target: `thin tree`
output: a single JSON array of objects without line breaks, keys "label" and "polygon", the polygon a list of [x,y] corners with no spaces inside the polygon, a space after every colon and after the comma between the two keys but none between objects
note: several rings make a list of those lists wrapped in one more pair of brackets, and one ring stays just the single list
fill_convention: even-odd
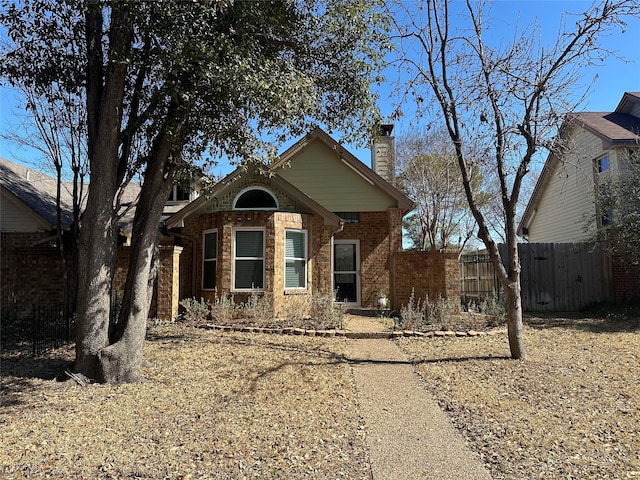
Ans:
[{"label": "thin tree", "polygon": [[[375,98],[370,89],[384,51],[384,23],[365,0],[238,2],[222,0],[207,2],[104,2],[96,0],[8,2],[1,17],[15,46],[3,55],[3,75],[18,81],[31,81],[45,85],[55,83],[84,88],[87,108],[87,146],[91,182],[81,227],[75,371],[100,382],[127,382],[139,380],[148,310],[150,306],[161,213],[179,168],[209,155],[249,161],[263,161],[274,149],[263,139],[269,135],[277,140],[305,133],[318,123],[357,135],[376,123]],[[117,217],[122,190],[132,171],[140,171],[143,179],[134,219],[130,258],[122,303],[114,329],[109,327],[117,240]],[[67,55],[65,47],[69,41],[82,44],[82,56]],[[60,28],[66,18],[73,18],[70,28]]]},{"label": "thin tree", "polygon": [[[40,153],[43,170],[53,170],[57,182],[55,203],[56,207],[56,220],[55,231],[57,239],[57,246],[63,268],[63,297],[65,308],[72,308],[77,280],[77,245],[81,207],[86,192],[84,183],[88,168],[87,163],[85,129],[86,124],[84,102],[79,92],[61,91],[57,85],[50,85],[43,88],[30,83],[16,85],[22,94],[24,113],[17,116],[21,124],[5,125],[6,130],[1,136],[5,139],[22,147],[26,146]],[[65,233],[67,226],[69,231]]]},{"label": "thin tree", "polygon": [[[422,132],[413,131],[396,139],[397,151],[396,155],[399,171],[398,179],[401,187],[416,203],[415,211],[406,219],[405,227],[414,247],[419,250],[457,249],[461,253],[477,229],[475,220],[468,207],[455,154],[445,130],[430,130]],[[478,191],[482,186],[482,177],[477,168],[473,175],[472,184],[480,203],[482,194]]]},{"label": "thin tree", "polygon": [[[441,116],[455,151],[468,204],[478,225],[479,235],[488,251],[505,293],[506,300],[508,335],[511,357],[524,360],[527,355],[524,346],[516,217],[523,181],[539,151],[561,148],[554,136],[560,122],[581,100],[572,101],[580,84],[580,67],[594,63],[606,53],[597,40],[612,27],[625,27],[625,20],[637,17],[639,6],[636,0],[608,0],[594,4],[589,10],[567,21],[555,42],[548,45],[542,44],[537,27],[514,32],[513,40],[491,44],[487,30],[490,24],[485,17],[487,3],[468,0],[463,4],[446,0],[428,0],[416,8],[409,8],[402,2],[388,3],[397,27],[401,44],[400,66],[407,77],[406,90],[417,98],[434,100],[425,103]],[[506,247],[504,259],[499,251],[487,214],[481,207],[472,187],[473,168],[495,175]],[[462,7],[455,21],[465,23],[459,28],[454,27],[452,8]],[[480,152],[481,156],[469,156],[469,151]]]}]

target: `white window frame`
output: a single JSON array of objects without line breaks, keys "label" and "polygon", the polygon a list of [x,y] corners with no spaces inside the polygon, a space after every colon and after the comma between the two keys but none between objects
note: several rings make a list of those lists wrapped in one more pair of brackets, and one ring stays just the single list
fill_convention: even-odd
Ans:
[{"label": "white window frame", "polygon": [[360,239],[333,239],[331,246],[331,263],[332,283],[333,291],[336,292],[335,277],[336,272],[335,269],[335,253],[334,246],[340,244],[351,244],[355,245],[355,270],[351,271],[337,272],[340,273],[350,273],[355,274],[356,302],[342,302],[336,301],[338,304],[350,306],[360,306],[362,301],[361,296],[361,280]]},{"label": "white window frame", "polygon": [[188,199],[184,200],[180,200],[176,197],[178,197],[178,190],[179,186],[177,182],[174,182],[168,202],[170,204],[189,202],[193,201],[198,196],[195,190],[195,183],[190,179],[188,189],[189,187],[189,192]]},{"label": "white window frame", "polygon": [[[232,209],[241,211],[244,210],[261,210],[270,211],[279,209],[279,203],[277,198],[272,191],[264,187],[258,185],[254,185],[243,189],[236,196],[233,201],[232,205]],[[238,208],[236,205],[241,196],[245,193],[252,190],[260,190],[265,192],[269,194],[273,199],[275,203],[275,207],[260,207]]]},{"label": "white window frame", "polygon": [[[232,244],[232,291],[237,292],[256,292],[265,291],[266,277],[265,279],[266,261],[265,255],[266,245],[266,228],[262,227],[233,227]],[[236,233],[239,231],[257,231],[262,232],[263,245],[262,246],[262,257],[238,257],[243,260],[262,260],[262,288],[236,288],[236,263],[238,259],[236,256]]]},{"label": "white window frame", "polygon": [[[219,243],[219,237],[217,229],[210,229],[202,231],[202,268],[201,283],[201,287],[203,291],[214,291],[217,287],[217,258]],[[206,288],[204,284],[205,274],[205,263],[209,262],[215,263],[216,281],[216,287],[210,288]],[[206,244],[206,235],[216,233],[216,250],[214,258],[206,258],[206,252],[205,254]]]},{"label": "white window frame", "polygon": [[[285,233],[284,240],[285,238],[284,259],[284,278],[283,278],[285,290],[306,290],[308,287],[308,234],[306,229],[299,229],[285,228]],[[295,287],[287,287],[286,274],[287,261],[304,261],[304,285]],[[286,252],[286,247],[287,233],[289,232],[300,233],[303,235],[304,251],[304,258],[294,257],[287,257]]]},{"label": "white window frame", "polygon": [[[602,174],[607,172],[610,170],[611,166],[611,158],[610,156],[607,152],[606,154],[599,156],[596,160],[596,170],[598,174]],[[607,158],[606,170],[605,168],[604,171],[601,167],[601,163],[603,159]]]}]

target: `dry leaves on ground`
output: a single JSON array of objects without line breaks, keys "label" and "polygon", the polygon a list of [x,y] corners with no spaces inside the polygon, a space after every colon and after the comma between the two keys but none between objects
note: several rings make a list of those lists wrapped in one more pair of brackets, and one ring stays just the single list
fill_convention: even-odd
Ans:
[{"label": "dry leaves on ground", "polygon": [[[69,381],[62,383],[32,377],[43,370],[37,361],[30,367],[24,363],[25,357],[3,354],[3,404],[0,415],[3,436],[0,451],[0,477],[7,478],[199,478],[231,479],[248,478],[368,478],[369,473],[364,444],[363,429],[357,408],[349,366],[344,361],[345,340],[213,332],[178,326],[157,329],[144,349],[150,366],[145,369],[148,383],[125,385],[92,385],[82,388]],[[59,350],[41,361],[54,370],[73,357],[71,350]],[[27,377],[18,373],[26,368],[32,371]]]},{"label": "dry leaves on ground", "polygon": [[525,331],[525,342],[530,359],[525,362],[510,360],[506,335],[489,338],[422,341],[402,338],[401,346],[414,362],[428,389],[450,415],[454,424],[468,439],[472,448],[482,455],[495,479],[516,479],[551,478],[555,479],[640,478],[640,334],[636,322],[618,325],[591,319],[572,319],[549,321],[533,319]]}]

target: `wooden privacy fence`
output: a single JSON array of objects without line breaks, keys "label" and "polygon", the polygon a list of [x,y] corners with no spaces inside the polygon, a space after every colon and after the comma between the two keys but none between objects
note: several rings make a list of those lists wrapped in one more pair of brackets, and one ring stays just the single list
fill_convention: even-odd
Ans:
[{"label": "wooden privacy fence", "polygon": [[472,303],[479,304],[484,300],[495,295],[499,292],[499,282],[488,254],[477,253],[475,254],[468,254],[460,256],[460,287],[461,303],[466,306]]},{"label": "wooden privacy fence", "polygon": [[[574,243],[568,244],[555,243],[525,244],[519,244],[519,253],[522,267],[521,274],[522,305],[524,311],[539,312],[580,311],[588,306],[613,300],[613,289],[608,258],[600,248],[589,244]],[[461,256],[461,295],[463,301],[476,298],[482,300],[491,295],[499,294],[499,283],[487,255],[474,254]],[[499,245],[503,259],[506,254],[506,245]]]}]

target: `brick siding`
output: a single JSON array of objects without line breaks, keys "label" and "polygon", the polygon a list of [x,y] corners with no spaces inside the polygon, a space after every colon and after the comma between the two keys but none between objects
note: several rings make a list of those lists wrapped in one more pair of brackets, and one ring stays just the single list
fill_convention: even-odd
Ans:
[{"label": "brick siding", "polygon": [[58,249],[50,243],[34,244],[52,236],[52,232],[30,232],[28,233],[2,233],[0,239],[1,250],[0,257],[0,289],[2,293],[2,303],[3,315],[15,315],[19,318],[29,318],[32,314],[33,305],[43,305],[62,304],[64,300],[63,266]]},{"label": "brick siding", "polygon": [[635,267],[626,265],[617,257],[613,257],[611,262],[612,264],[612,271],[614,290],[615,303],[640,302],[640,266]]},{"label": "brick siding", "polygon": [[[159,248],[159,266],[149,313],[149,317],[167,321],[173,320],[178,314],[180,295],[180,258],[183,251],[182,246],[162,245]],[[124,291],[131,247],[119,247],[117,255],[117,262],[113,285],[113,291],[121,297]]]},{"label": "brick siding", "polygon": [[[306,214],[287,212],[261,211],[225,211],[216,213],[195,216],[185,222],[183,237],[185,241],[184,252],[181,257],[180,268],[181,283],[180,288],[180,298],[195,297],[215,301],[215,296],[232,296],[237,303],[246,301],[250,293],[235,292],[233,288],[233,253],[231,248],[234,228],[241,227],[265,228],[265,280],[264,291],[273,297],[274,313],[277,317],[297,295],[318,293],[331,294],[331,228],[324,225],[321,218]],[[307,289],[303,291],[284,291],[284,232],[286,228],[307,230],[308,239],[308,256]],[[217,229],[218,237],[216,292],[202,289],[202,253],[203,231]]]},{"label": "brick siding", "polygon": [[460,270],[457,251],[432,252],[428,251],[422,252],[405,251],[395,253],[395,274],[396,280],[395,296],[393,300],[396,309],[407,304],[413,290],[416,299],[420,299],[424,302],[427,296],[431,299],[436,299],[440,297],[453,301],[458,302],[460,297],[460,284],[459,280]]}]

